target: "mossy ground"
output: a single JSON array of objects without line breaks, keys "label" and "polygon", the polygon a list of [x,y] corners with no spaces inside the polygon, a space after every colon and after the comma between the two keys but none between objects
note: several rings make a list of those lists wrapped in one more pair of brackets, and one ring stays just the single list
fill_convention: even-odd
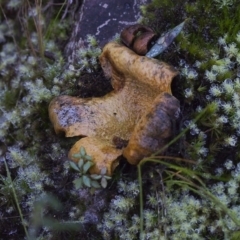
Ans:
[{"label": "mossy ground", "polygon": [[[1,151],[0,164],[0,218],[1,239],[23,239],[26,235],[23,224],[31,238],[39,239],[139,239],[139,189],[137,181],[137,169],[130,166],[122,159],[108,188],[97,192],[93,195],[86,189],[75,191],[72,182],[77,175],[68,168],[67,151],[77,139],[67,139],[62,136],[56,136],[50,123],[47,110],[49,102],[55,95],[66,94],[83,97],[101,96],[112,89],[107,79],[102,85],[103,74],[96,59],[99,52],[97,47],[90,47],[87,53],[80,51],[78,61],[73,65],[66,62],[62,54],[72,18],[60,19],[66,8],[55,4],[49,6],[45,0],[39,10],[41,1],[36,1],[37,7],[30,1],[11,0],[1,2],[0,46],[1,50],[0,63],[1,90],[0,97],[0,147]],[[234,1],[153,0],[151,4],[141,7],[144,15],[142,22],[160,34],[188,19],[185,29],[171,46],[159,58],[179,69],[180,75],[174,79],[172,86],[173,95],[181,101],[181,115],[175,130],[177,136],[186,126],[191,129],[169,148],[166,155],[195,161],[196,165],[182,162],[176,165],[180,170],[173,171],[173,167],[150,163],[144,165],[142,181],[144,192],[144,226],[146,239],[177,239],[176,236],[186,239],[233,239],[237,236],[240,226],[232,221],[228,214],[213,202],[198,195],[195,186],[190,192],[187,183],[198,183],[199,178],[207,189],[237,215],[239,222],[239,183],[240,169],[239,164],[240,104],[240,83],[238,78],[240,74],[240,36],[237,37],[240,30],[240,6]],[[14,186],[24,221],[21,221],[12,190]],[[207,107],[206,113],[194,124],[193,120]],[[11,174],[10,180],[4,163],[5,159]],[[54,209],[55,203],[62,203],[62,208]],[[206,193],[206,188],[198,190]],[[43,10],[47,5],[49,11]]]}]

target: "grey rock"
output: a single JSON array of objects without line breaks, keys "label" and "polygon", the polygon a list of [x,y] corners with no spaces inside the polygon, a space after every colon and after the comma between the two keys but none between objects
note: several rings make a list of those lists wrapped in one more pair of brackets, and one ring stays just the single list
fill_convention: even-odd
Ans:
[{"label": "grey rock", "polygon": [[145,4],[150,1],[148,0],[89,0],[84,0],[81,6],[77,11],[73,28],[69,41],[65,49],[65,54],[68,58],[70,60],[74,59],[74,52],[78,49],[87,45],[85,41],[88,34],[95,36],[99,43],[99,46],[102,47],[113,38],[116,34],[120,34],[121,31],[127,26],[138,23],[137,22],[141,16],[139,6]]}]

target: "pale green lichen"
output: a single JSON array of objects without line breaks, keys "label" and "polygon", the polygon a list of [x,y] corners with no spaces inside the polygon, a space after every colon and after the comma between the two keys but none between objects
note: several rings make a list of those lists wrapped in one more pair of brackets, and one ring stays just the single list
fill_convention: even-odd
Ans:
[{"label": "pale green lichen", "polygon": [[[191,191],[171,188],[165,188],[163,193],[156,192],[154,196],[148,196],[149,200],[145,206],[144,213],[144,234],[142,239],[190,239],[203,239],[216,237],[220,239],[230,239],[240,227],[226,214],[213,202],[209,200],[207,196],[201,198],[192,195]],[[103,222],[97,226],[99,230],[109,236],[105,239],[110,239],[114,236],[119,236],[119,239],[139,239],[138,235],[140,230],[139,227],[139,216],[128,214],[137,206],[131,203],[132,201],[136,203],[139,194],[133,196],[128,189],[135,183],[124,181],[120,181],[118,187],[119,191],[121,195],[115,197],[112,201],[109,210],[104,216]],[[240,204],[240,199],[237,193],[239,189],[240,164],[234,166],[232,160],[227,160],[224,165],[226,171],[231,171],[231,178],[227,183],[219,182],[211,186],[209,189],[224,205],[228,206],[230,210],[232,210],[240,222],[240,216],[239,212]],[[152,185],[149,191],[154,191],[154,186]],[[215,219],[212,218],[215,214]],[[148,191],[146,188],[144,191]]]}]

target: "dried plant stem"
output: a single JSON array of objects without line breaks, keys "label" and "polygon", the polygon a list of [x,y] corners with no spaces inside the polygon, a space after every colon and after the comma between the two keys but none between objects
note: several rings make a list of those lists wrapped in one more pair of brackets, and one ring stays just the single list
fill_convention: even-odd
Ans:
[{"label": "dried plant stem", "polygon": [[36,18],[33,18],[34,20],[35,27],[37,31],[38,43],[38,47],[41,58],[45,59],[44,58],[44,46],[43,37],[42,20],[42,13],[41,15],[42,7],[42,0],[35,0],[35,2],[37,13]]},{"label": "dried plant stem", "polygon": [[23,216],[19,203],[15,189],[13,183],[10,173],[8,166],[6,162],[6,160],[4,157],[4,162],[7,173],[7,177],[11,180],[11,187],[15,202],[20,216],[23,228],[24,228],[25,236],[26,234],[27,239],[29,239],[29,235],[25,225],[24,222]]},{"label": "dried plant stem", "polygon": [[[0,8],[3,15],[6,21],[6,23],[10,29],[7,19],[8,20],[4,11],[1,4],[0,3]],[[12,37],[14,43],[17,48],[18,49],[19,49],[18,45],[14,36],[12,34],[11,38]]]}]

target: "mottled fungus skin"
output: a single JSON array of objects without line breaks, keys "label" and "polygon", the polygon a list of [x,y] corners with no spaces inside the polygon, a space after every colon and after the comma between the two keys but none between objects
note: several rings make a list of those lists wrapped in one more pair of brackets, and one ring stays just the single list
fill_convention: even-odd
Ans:
[{"label": "mottled fungus skin", "polygon": [[173,126],[174,122],[178,117],[180,110],[180,105],[178,100],[174,97],[168,93],[161,93],[153,102],[152,107],[141,118],[136,125],[128,143],[127,147],[123,150],[123,156],[127,159],[130,164],[137,165],[143,158],[148,156],[164,147],[168,142],[170,138],[173,134]]},{"label": "mottled fungus skin", "polygon": [[[56,133],[64,132],[67,137],[79,136],[84,137],[75,144],[70,152],[69,159],[72,154],[79,151],[80,145],[84,147],[89,155],[94,154],[95,167],[90,170],[95,169],[94,172],[98,173],[103,165],[98,163],[103,161],[103,159],[109,159],[106,161],[116,166],[116,159],[121,155],[128,140],[130,139],[129,145],[133,142],[132,138],[136,139],[138,130],[134,129],[140,127],[140,123],[147,114],[153,114],[154,119],[163,116],[167,112],[165,104],[160,105],[160,101],[167,101],[169,105],[173,102],[167,100],[167,96],[171,96],[171,81],[178,73],[174,68],[163,62],[143,56],[138,55],[128,48],[118,43],[110,42],[104,48],[99,60],[106,77],[111,78],[111,82],[114,90],[103,97],[93,98],[80,98],[62,95],[52,100],[49,106],[49,115],[54,127]],[[148,125],[148,121],[146,118],[146,131],[151,131],[151,124]],[[108,171],[108,175],[112,175],[113,167],[107,166]],[[106,152],[103,146],[104,144],[109,150],[109,156],[106,158]],[[170,136],[171,130],[166,127],[167,137]],[[120,144],[113,144],[116,139],[122,140]],[[126,157],[132,164],[132,156],[128,158],[127,152]],[[164,108],[163,113],[159,114],[161,106]],[[159,131],[159,139],[163,133],[163,130]],[[97,154],[92,149],[98,149],[99,153]],[[161,124],[161,120],[153,120],[157,122]],[[123,149],[118,149],[121,144]],[[165,92],[167,95],[160,95]],[[144,128],[144,121],[141,126]],[[136,161],[139,161],[139,155]],[[170,122],[168,127],[171,128]],[[100,152],[104,153],[101,156]],[[130,148],[128,145],[126,149]],[[148,135],[143,131],[146,136]],[[169,112],[171,107],[169,106]]]}]

